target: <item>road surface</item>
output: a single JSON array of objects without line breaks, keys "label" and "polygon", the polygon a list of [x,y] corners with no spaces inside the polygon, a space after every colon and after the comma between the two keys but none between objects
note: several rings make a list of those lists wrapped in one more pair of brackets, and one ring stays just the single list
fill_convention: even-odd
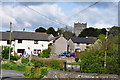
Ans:
[{"label": "road surface", "polygon": [[10,70],[1,69],[0,74],[0,78],[3,80],[14,80],[11,78],[19,78],[17,80],[20,78],[23,78],[24,74],[23,76],[23,72]]}]

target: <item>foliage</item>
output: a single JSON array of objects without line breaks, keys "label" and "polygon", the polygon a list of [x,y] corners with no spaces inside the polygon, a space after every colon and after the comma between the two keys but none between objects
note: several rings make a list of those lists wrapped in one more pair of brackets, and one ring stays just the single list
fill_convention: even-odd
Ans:
[{"label": "foliage", "polygon": [[[9,48],[11,47],[5,46],[4,45],[2,52],[2,58],[7,59],[8,59],[9,55]],[[12,47],[10,50],[10,54],[13,50],[13,49]],[[10,56],[12,56],[11,54]]]},{"label": "foliage", "polygon": [[85,36],[94,37],[98,37],[98,35],[103,34],[105,35],[106,33],[106,29],[105,28],[101,29],[94,28],[90,27],[91,28],[87,28],[83,30],[79,36],[80,37],[87,37]]},{"label": "foliage", "polygon": [[24,75],[25,78],[43,78],[46,74],[47,76],[47,74],[50,69],[51,68],[44,67],[38,68],[40,67],[35,68],[37,67],[27,66],[26,67]]},{"label": "foliage", "polygon": [[45,67],[49,67],[53,69],[61,70],[65,68],[63,67],[65,60],[62,60],[52,59],[36,59],[36,58],[32,60],[32,63],[36,63],[37,60],[38,63],[33,66]]},{"label": "foliage", "polygon": [[53,36],[57,36],[57,32],[55,31],[53,27],[49,27],[47,31],[46,30],[47,34],[52,34]]},{"label": "foliage", "polygon": [[[42,58],[44,59],[39,58],[35,58],[31,60],[31,64],[32,63],[34,67],[49,67],[53,69],[61,70],[65,67],[63,67],[65,60],[49,59],[46,59]],[[21,62],[24,64],[28,64],[29,60],[30,59],[24,58],[23,57]]]},{"label": "foliage", "polygon": [[46,32],[46,29],[42,27],[40,27],[36,29],[35,32]]},{"label": "foliage", "polygon": [[50,54],[51,50],[50,49],[46,49],[44,50],[43,50],[40,56],[41,57],[46,58],[50,57]]},{"label": "foliage", "polygon": [[22,58],[21,61],[21,63],[26,64],[30,61],[29,60],[28,58]]},{"label": "foliage", "polygon": [[73,65],[80,65],[80,63],[78,62],[71,62],[73,63],[68,63],[66,64]]},{"label": "foliage", "polygon": [[78,62],[79,60],[79,58],[75,58],[75,61]]},{"label": "foliage", "polygon": [[16,61],[20,59],[22,57],[18,56],[11,56],[11,60],[15,60]]},{"label": "foliage", "polygon": [[13,70],[20,71],[24,71],[25,70],[25,66],[21,64],[11,63],[4,63],[6,64],[2,64],[2,68],[4,69]]},{"label": "foliage", "polygon": [[68,40],[73,37],[75,36],[75,34],[69,31],[65,31],[63,34],[64,37]]},{"label": "foliage", "polygon": [[[120,45],[119,41],[120,39],[120,35],[119,35],[115,33],[114,34],[109,33],[109,35],[107,39],[107,44],[106,42],[105,35],[99,35],[99,38],[96,43],[92,45],[83,53],[81,53],[80,57],[81,61],[80,65],[82,66],[82,71],[80,72],[89,73],[100,73],[104,74],[102,73],[115,74],[120,74],[120,54],[118,49]],[[104,67],[105,55],[105,51],[107,52],[107,56],[106,61],[107,65],[108,66]]]},{"label": "foliage", "polygon": [[111,28],[110,29],[109,33],[115,36],[116,35],[120,35],[120,27],[116,26],[115,26]]}]

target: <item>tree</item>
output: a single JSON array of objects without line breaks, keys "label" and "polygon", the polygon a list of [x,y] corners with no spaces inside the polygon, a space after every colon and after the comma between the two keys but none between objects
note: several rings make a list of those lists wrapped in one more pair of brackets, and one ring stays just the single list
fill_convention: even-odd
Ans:
[{"label": "tree", "polygon": [[71,32],[67,31],[66,30],[63,34],[64,37],[68,40],[71,38],[75,36],[75,34]]},{"label": "tree", "polygon": [[[106,42],[105,35],[101,34],[103,35],[99,35],[99,39],[97,40],[97,44],[94,44],[89,47],[85,52],[81,53],[80,57],[81,61],[82,71],[80,72],[89,73],[100,73],[104,74],[102,73],[115,74],[120,74],[120,62],[119,57],[120,59],[120,54],[118,48],[118,46],[120,46],[119,42],[120,38],[120,35],[113,35],[109,34],[107,44],[107,49],[104,48],[106,48]],[[106,60],[107,64],[107,67],[104,67],[104,60],[105,54],[105,50],[107,51],[107,56]],[[98,46],[95,45],[99,45],[99,48],[99,49],[95,47],[98,47]]]},{"label": "tree", "polygon": [[35,32],[46,32],[46,29],[42,27],[40,27],[36,29]]},{"label": "tree", "polygon": [[104,28],[100,29],[89,27],[91,28],[87,28],[83,30],[79,36],[80,37],[84,37],[88,36],[93,37],[98,37],[98,35],[103,34],[105,35],[106,33],[106,29]]},{"label": "tree", "polygon": [[[9,55],[9,48],[11,47],[5,46],[4,45],[2,52],[2,58],[7,59],[8,59]],[[13,48],[11,48],[10,50],[10,54],[12,52]],[[11,54],[11,56],[12,56],[12,55]]]},{"label": "tree", "polygon": [[47,34],[52,34],[53,36],[57,36],[57,32],[55,31],[53,27],[49,27],[47,31]]},{"label": "tree", "polygon": [[110,29],[109,33],[113,35],[120,35],[120,27],[116,26],[114,26],[111,28]]}]

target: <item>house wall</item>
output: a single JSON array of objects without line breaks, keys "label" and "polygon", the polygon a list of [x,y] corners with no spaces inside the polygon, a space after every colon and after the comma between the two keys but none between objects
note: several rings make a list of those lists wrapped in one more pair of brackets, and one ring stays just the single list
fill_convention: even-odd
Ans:
[{"label": "house wall", "polygon": [[[17,53],[17,50],[20,49],[25,49],[26,53],[31,54],[31,51],[34,55],[34,49],[40,49],[42,53],[43,50],[48,48],[48,44],[52,42],[46,41],[38,41],[38,44],[34,44],[34,40],[22,40],[22,43],[18,43],[18,40],[14,40],[16,41],[12,41],[11,47],[13,47],[13,51],[14,51],[19,55],[22,53]],[[0,46],[11,46],[7,44],[7,41],[0,41]],[[29,46],[30,49],[28,49]],[[37,55],[37,54],[36,53],[36,55]]]},{"label": "house wall", "polygon": [[[31,50],[33,54],[34,53],[34,49],[40,49],[42,53],[43,50],[48,48],[49,41],[48,43],[48,41],[38,41],[38,44],[34,44],[34,40],[22,40],[22,43],[18,43],[18,40],[15,40],[15,52],[17,52],[17,49],[25,49],[26,53],[31,54],[30,52]],[[31,49],[28,49],[29,48]]]},{"label": "house wall", "polygon": [[69,45],[68,50],[69,51],[72,53],[74,53],[75,49],[75,46],[71,39],[68,41],[68,47]]},{"label": "house wall", "polygon": [[69,50],[71,53],[75,52],[75,49],[81,49],[79,50],[84,51],[87,47],[88,46],[92,45],[90,44],[87,45],[86,43],[82,43],[78,44],[76,43],[72,43],[74,42],[70,39],[68,42],[69,48]]},{"label": "house wall", "polygon": [[67,52],[67,40],[63,37],[58,38],[55,42],[54,44],[53,42],[52,49],[52,53],[54,53],[58,55],[61,53],[65,52],[66,50]]}]

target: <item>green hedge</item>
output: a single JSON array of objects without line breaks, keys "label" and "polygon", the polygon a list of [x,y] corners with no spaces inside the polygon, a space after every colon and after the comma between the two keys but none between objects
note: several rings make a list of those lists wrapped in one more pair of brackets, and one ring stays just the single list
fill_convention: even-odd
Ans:
[{"label": "green hedge", "polygon": [[[62,70],[64,69],[64,62],[67,62],[64,60],[60,60],[54,59],[50,59],[44,58],[46,59],[42,58],[43,59],[37,58],[39,59],[32,59],[31,62],[32,63],[34,64],[34,67],[49,67],[53,69]],[[22,61],[22,63],[27,64],[29,61],[29,59],[25,58],[23,58]]]},{"label": "green hedge", "polygon": [[2,69],[14,70],[19,71],[24,71],[25,70],[25,66],[21,64],[11,63],[4,63],[6,64],[2,64]]},{"label": "green hedge", "polygon": [[46,74],[47,76],[47,74],[50,69],[51,68],[43,67],[39,67],[41,68],[37,67],[27,66],[26,67],[24,75],[25,78],[43,78]]}]

